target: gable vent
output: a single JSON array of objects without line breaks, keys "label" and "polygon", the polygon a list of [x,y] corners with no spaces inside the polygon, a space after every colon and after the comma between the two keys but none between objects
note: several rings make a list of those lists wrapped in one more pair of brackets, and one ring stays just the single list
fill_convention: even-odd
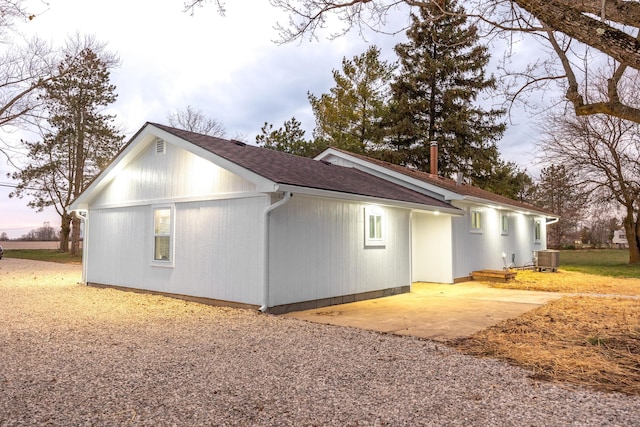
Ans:
[{"label": "gable vent", "polygon": [[155,142],[155,148],[156,154],[164,154],[166,149],[164,140],[158,138]]}]

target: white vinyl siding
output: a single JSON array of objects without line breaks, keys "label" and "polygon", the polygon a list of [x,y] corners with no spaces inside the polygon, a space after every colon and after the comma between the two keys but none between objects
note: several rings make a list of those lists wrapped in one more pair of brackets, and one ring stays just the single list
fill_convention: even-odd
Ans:
[{"label": "white vinyl siding", "polygon": [[383,225],[387,230],[384,249],[372,250],[364,247],[365,217],[362,203],[305,196],[295,194],[291,201],[272,212],[270,226],[270,306],[335,297],[410,285],[410,213],[407,209],[383,207]]},{"label": "white vinyl siding", "polygon": [[152,206],[137,206],[107,209],[89,210],[90,233],[88,256],[89,267],[87,281],[94,283],[112,285],[257,305],[261,304],[263,264],[262,213],[267,206],[268,197],[263,196],[224,200],[217,200],[174,204],[174,268],[159,268],[149,261],[154,246]]},{"label": "white vinyl siding", "polygon": [[[545,229],[543,221],[539,230],[541,238],[540,242],[536,243],[534,233],[534,221],[542,219],[540,217],[520,212],[503,210],[453,202],[458,207],[470,211],[478,209],[482,211],[482,232],[469,232],[471,222],[470,218],[452,217],[452,224],[453,278],[459,278],[468,277],[473,271],[485,269],[493,269],[500,270],[504,268],[504,260],[502,256],[504,253],[509,264],[514,257],[516,266],[532,265],[533,252],[545,248]],[[509,234],[502,234],[502,225],[501,216],[506,214],[508,218]]]},{"label": "white vinyl siding", "polygon": [[236,194],[256,191],[256,185],[231,172],[185,150],[165,142],[165,155],[156,155],[156,145],[153,144],[119,173],[109,185],[91,203],[92,208],[111,207],[124,204],[145,201],[149,204],[156,203],[172,199],[183,199],[191,197],[205,197],[213,195]]},{"label": "white vinyl siding", "polygon": [[[164,155],[157,155],[157,145],[153,143],[126,167],[90,202],[87,282],[119,286],[257,305],[261,305],[263,268],[263,213],[269,202],[267,195],[257,193],[255,184],[186,150],[165,141]],[[166,222],[156,223],[154,210],[171,207],[170,233],[166,234]],[[167,237],[169,241],[169,261],[165,261]],[[169,265],[173,268],[157,268]]]}]

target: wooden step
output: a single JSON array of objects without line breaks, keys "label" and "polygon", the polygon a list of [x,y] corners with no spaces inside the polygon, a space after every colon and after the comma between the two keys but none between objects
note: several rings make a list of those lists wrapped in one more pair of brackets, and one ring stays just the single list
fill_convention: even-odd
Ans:
[{"label": "wooden step", "polygon": [[486,281],[507,282],[511,280],[515,279],[517,272],[508,270],[481,270],[472,272],[472,276],[473,280],[482,281]]}]

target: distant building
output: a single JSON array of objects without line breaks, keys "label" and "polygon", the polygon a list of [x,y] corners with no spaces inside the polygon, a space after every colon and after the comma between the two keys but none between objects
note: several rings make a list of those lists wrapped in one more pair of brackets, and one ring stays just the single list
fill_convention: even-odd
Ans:
[{"label": "distant building", "polygon": [[628,242],[624,228],[620,230],[615,230],[614,233],[612,240],[612,243],[621,249],[626,248],[628,248]]}]

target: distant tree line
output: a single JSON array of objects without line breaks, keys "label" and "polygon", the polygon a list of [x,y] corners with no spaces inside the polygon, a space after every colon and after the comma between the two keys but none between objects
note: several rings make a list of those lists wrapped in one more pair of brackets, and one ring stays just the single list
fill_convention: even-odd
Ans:
[{"label": "distant tree line", "polygon": [[20,237],[15,239],[9,239],[9,238],[6,232],[0,233],[0,241],[7,241],[11,240],[18,241],[60,241],[60,233],[56,228],[52,227],[47,223],[41,227],[30,230],[28,233],[24,234]]}]

